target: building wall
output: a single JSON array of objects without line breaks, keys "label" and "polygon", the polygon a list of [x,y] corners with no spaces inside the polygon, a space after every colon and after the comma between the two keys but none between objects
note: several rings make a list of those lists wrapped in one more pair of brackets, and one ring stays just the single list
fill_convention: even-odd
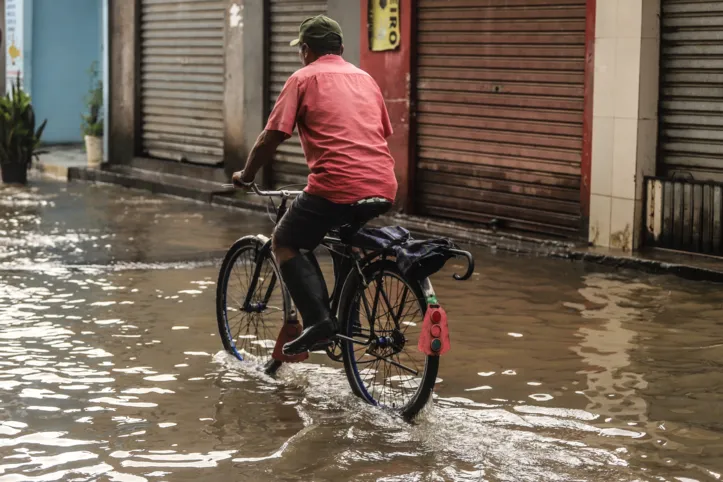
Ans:
[{"label": "building wall", "polygon": [[360,17],[366,1],[360,1],[358,8],[355,0],[328,0],[328,16],[336,20],[340,25],[344,34],[344,58],[358,67],[360,63],[360,42],[361,28]]},{"label": "building wall", "polygon": [[[109,110],[109,27],[109,4],[110,0],[101,0],[102,4],[101,9],[101,24],[102,46],[101,56],[103,89],[103,110],[105,115]],[[104,128],[103,143],[103,162],[108,162],[108,152],[109,138],[107,128]]]},{"label": "building wall", "polygon": [[596,18],[595,63],[591,173],[591,202],[589,240],[595,246],[608,247],[630,251],[640,247],[643,221],[643,176],[655,174],[656,163],[659,68],[659,22],[660,0],[598,0]]},{"label": "building wall", "polygon": [[81,115],[85,110],[84,99],[90,87],[88,72],[92,62],[98,62],[99,77],[102,81],[102,66],[101,60],[102,42],[101,28],[102,16],[101,0],[31,0],[32,9],[26,10],[26,15],[32,19],[32,45],[29,51],[31,70],[26,74],[34,104],[39,119],[49,119],[44,135],[45,143],[73,143],[82,141],[81,125]]},{"label": "building wall", "polygon": [[24,0],[3,0],[3,48],[5,60],[5,78],[4,89],[8,90],[17,77],[20,76],[22,82],[24,82],[25,76],[25,43]]},{"label": "building wall", "polygon": [[138,0],[112,0],[109,5],[109,52],[110,56],[109,75],[110,80],[109,89],[110,101],[106,127],[109,137],[109,162],[113,164],[130,164],[137,149],[137,137],[139,102],[137,95],[137,81],[140,65],[138,59],[138,17],[139,13]]},{"label": "building wall", "polygon": [[0,0],[0,65],[4,65],[6,67],[0,70],[0,95],[4,95],[6,87],[7,64],[6,64],[8,48],[6,22],[6,7],[5,0]]}]

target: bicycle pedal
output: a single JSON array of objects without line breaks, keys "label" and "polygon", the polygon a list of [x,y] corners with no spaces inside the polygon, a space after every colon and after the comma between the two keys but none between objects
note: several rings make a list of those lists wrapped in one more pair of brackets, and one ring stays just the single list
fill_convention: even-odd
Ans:
[{"label": "bicycle pedal", "polygon": [[302,326],[296,322],[292,324],[284,324],[282,327],[278,337],[276,343],[272,356],[272,359],[286,363],[297,363],[302,362],[308,358],[309,354],[307,353],[303,353],[296,355],[283,355],[283,345],[297,338],[301,334]]}]

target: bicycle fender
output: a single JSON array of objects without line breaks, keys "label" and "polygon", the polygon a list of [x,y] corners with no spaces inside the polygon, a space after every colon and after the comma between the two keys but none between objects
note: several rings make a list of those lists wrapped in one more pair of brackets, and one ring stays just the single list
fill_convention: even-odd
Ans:
[{"label": "bicycle fender", "polygon": [[450,350],[451,344],[449,335],[447,315],[444,309],[438,304],[430,304],[427,308],[420,337],[418,344],[418,349],[428,356],[441,356]]},{"label": "bicycle fender", "polygon": [[271,251],[271,239],[261,234],[256,235],[248,235],[241,238],[235,242],[238,243],[250,240],[254,241],[257,245],[257,249],[256,254],[260,257],[264,256]]},{"label": "bicycle fender", "polygon": [[270,240],[268,237],[261,235],[247,235],[237,239],[234,245],[244,242],[248,242],[249,240],[254,241],[258,246],[258,250],[269,244],[270,247]]}]

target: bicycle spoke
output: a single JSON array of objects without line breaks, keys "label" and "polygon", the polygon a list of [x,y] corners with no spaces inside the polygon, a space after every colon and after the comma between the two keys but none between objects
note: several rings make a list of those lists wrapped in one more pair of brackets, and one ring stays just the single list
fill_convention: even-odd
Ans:
[{"label": "bicycle spoke", "polygon": [[232,326],[229,326],[229,330],[233,336],[234,329],[240,326],[245,322],[243,321],[249,321],[242,317]]},{"label": "bicycle spoke", "polygon": [[369,354],[377,359],[386,362],[390,366],[396,366],[396,367],[417,375],[419,374],[419,372],[393,360],[389,360],[395,355],[391,355],[388,357],[384,357],[374,354]]},{"label": "bicycle spoke", "polygon": [[409,291],[408,287],[405,284],[402,294],[402,300],[400,304],[399,303],[399,308],[395,317],[395,321],[397,325],[397,328],[399,328],[399,322],[401,318],[401,315],[404,309],[406,301],[406,297]]},{"label": "bicycle spoke", "polygon": [[389,379],[388,375],[391,368],[391,367],[388,363],[383,370],[384,374],[383,387],[384,392],[386,395],[386,391],[387,383]]},{"label": "bicycle spoke", "polygon": [[373,376],[372,381],[372,385],[371,390],[372,388],[372,394],[376,393],[375,388],[378,375],[378,368],[380,363],[379,359],[372,364],[372,370]]},{"label": "bicycle spoke", "polygon": [[[271,270],[271,266],[268,262],[264,262],[266,269],[267,270],[263,272],[263,276],[261,273],[259,276],[261,283],[257,285],[256,289],[256,293],[261,293],[265,291],[264,288],[266,283],[269,278],[269,271]],[[264,269],[263,265],[262,267],[262,271]]]},{"label": "bicycle spoke", "polygon": [[245,349],[246,343],[248,339],[250,328],[251,322],[249,319],[249,321],[246,325],[246,333],[243,339],[244,340],[242,344],[242,350],[246,351],[245,350]]},{"label": "bicycle spoke", "polygon": [[[410,360],[414,367],[414,370],[418,372],[418,373],[422,371],[419,367],[419,366],[416,360],[408,353],[404,352],[404,355]],[[399,356],[399,352],[397,355],[397,359],[401,362],[401,358]]]},{"label": "bicycle spoke", "polygon": [[239,311],[234,314],[234,315],[229,317],[227,314],[226,320],[227,318],[227,323],[236,318],[240,316],[242,316],[246,314],[246,312],[240,311]]},{"label": "bicycle spoke", "polygon": [[384,289],[380,289],[380,294],[387,306],[388,310],[383,316],[386,316],[391,314],[393,316],[392,312],[393,313],[394,309],[391,305],[391,302],[389,301],[389,297],[385,290]]}]

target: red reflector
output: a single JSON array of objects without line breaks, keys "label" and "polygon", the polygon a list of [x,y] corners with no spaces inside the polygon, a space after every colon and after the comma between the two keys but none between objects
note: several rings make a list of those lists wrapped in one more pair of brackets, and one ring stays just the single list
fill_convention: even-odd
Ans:
[{"label": "red reflector", "polygon": [[451,348],[447,320],[447,316],[442,307],[436,304],[431,304],[428,308],[424,320],[422,330],[418,343],[418,350],[423,353],[429,356],[440,356],[446,353]]}]

